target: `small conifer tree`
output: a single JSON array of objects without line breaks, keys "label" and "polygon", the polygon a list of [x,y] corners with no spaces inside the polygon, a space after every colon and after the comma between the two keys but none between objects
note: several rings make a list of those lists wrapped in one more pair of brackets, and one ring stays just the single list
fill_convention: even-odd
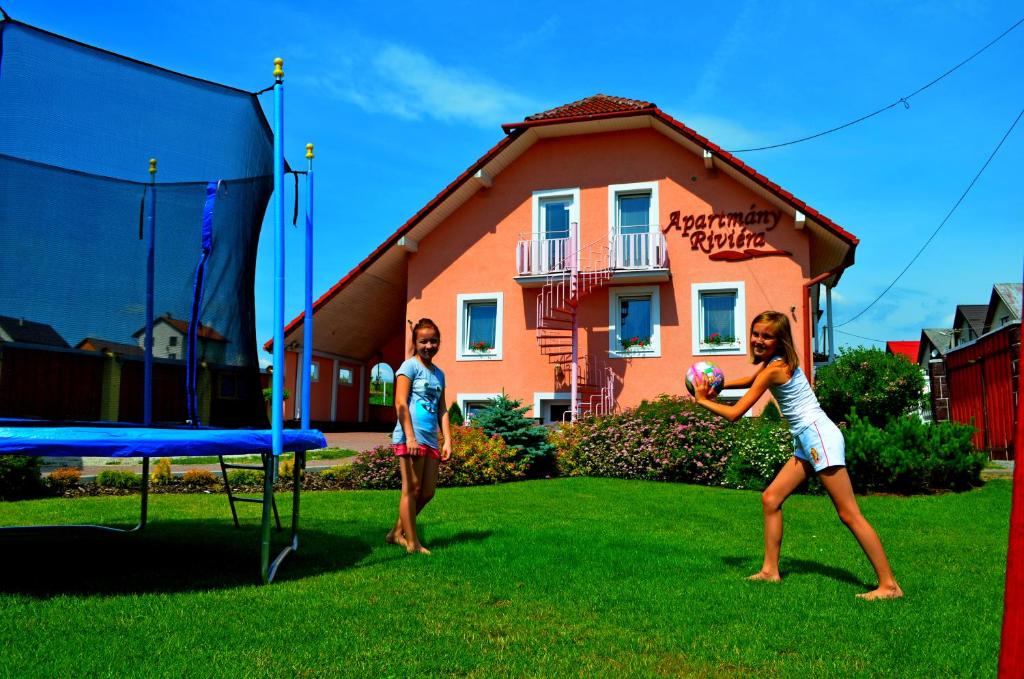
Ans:
[{"label": "small conifer tree", "polygon": [[525,416],[528,407],[522,406],[520,401],[502,395],[492,400],[489,406],[476,413],[472,421],[472,425],[481,429],[488,435],[498,435],[511,447],[518,448],[528,464],[530,476],[544,476],[551,472],[554,459],[555,448],[547,441],[548,431],[545,427],[537,425],[529,418]]},{"label": "small conifer tree", "polygon": [[461,409],[457,402],[452,402],[452,403],[448,410],[449,417],[449,421],[452,426],[460,426],[464,424],[464,417]]}]

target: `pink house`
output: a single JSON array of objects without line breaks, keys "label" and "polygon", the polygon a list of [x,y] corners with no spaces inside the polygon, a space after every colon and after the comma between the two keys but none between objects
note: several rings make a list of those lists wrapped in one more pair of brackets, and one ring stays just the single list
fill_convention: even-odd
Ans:
[{"label": "pink house", "polygon": [[[393,407],[380,404],[381,384],[407,355],[408,321],[430,316],[440,326],[444,340],[437,361],[448,377],[447,396],[469,413],[502,392],[530,407],[534,418],[551,421],[630,407],[663,393],[681,393],[685,368],[696,360],[715,360],[728,375],[748,370],[747,333],[750,319],[765,308],[790,315],[804,366],[812,366],[815,355],[830,354],[831,290],[853,260],[858,239],[825,216],[649,102],[597,95],[502,126],[506,135],[316,302],[314,332],[315,373],[310,414],[314,422],[393,422]],[[303,341],[301,315],[285,331],[290,351]],[[286,385],[297,395],[294,352],[290,352]],[[298,397],[286,403],[291,418]],[[732,391],[721,397],[736,400],[742,392]]]}]

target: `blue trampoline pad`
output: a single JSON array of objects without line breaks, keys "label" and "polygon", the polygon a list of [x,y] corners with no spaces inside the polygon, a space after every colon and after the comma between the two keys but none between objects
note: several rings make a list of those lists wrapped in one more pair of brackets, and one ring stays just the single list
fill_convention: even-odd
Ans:
[{"label": "blue trampoline pad", "polygon": [[[0,454],[49,457],[170,457],[210,455],[232,455],[253,454],[271,451],[273,439],[272,430],[238,430],[194,428],[91,427],[85,426],[54,427],[0,426]],[[303,452],[326,447],[325,437],[318,430],[284,430],[284,452]]]}]

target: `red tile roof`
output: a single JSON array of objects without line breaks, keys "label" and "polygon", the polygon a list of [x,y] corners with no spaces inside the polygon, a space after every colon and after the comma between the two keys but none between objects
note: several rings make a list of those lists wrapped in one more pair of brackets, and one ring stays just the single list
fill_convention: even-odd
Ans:
[{"label": "red tile roof", "polygon": [[625,112],[656,108],[654,103],[600,94],[597,94],[577,101],[550,109],[527,117],[525,121],[590,117],[609,114],[619,114]]},{"label": "red tile roof", "polygon": [[[184,320],[173,318],[169,312],[154,319],[154,325],[161,322],[165,322],[184,336],[188,334],[188,322]],[[226,338],[220,333],[209,326],[200,323],[197,332],[198,337],[214,341],[218,341],[227,342]],[[145,325],[137,331],[132,336],[137,337],[145,333]]]},{"label": "red tile roof", "polygon": [[886,344],[886,353],[892,354],[903,355],[913,363],[917,363],[920,341],[888,341]]}]

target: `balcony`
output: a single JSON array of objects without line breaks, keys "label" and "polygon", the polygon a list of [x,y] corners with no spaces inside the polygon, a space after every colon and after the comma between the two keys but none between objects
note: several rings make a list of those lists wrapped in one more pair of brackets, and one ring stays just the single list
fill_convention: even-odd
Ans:
[{"label": "balcony", "polygon": [[[657,227],[651,227],[649,231],[638,233],[618,234],[611,238],[605,248],[602,242],[599,257],[584,257],[580,255],[581,248],[573,244],[574,238],[535,238],[518,240],[516,253],[517,273],[516,281],[524,287],[540,287],[549,276],[567,275],[575,262],[579,272],[608,270],[611,274],[609,285],[660,282],[669,280],[666,243],[665,237]],[[593,244],[586,249],[594,252]]]}]

